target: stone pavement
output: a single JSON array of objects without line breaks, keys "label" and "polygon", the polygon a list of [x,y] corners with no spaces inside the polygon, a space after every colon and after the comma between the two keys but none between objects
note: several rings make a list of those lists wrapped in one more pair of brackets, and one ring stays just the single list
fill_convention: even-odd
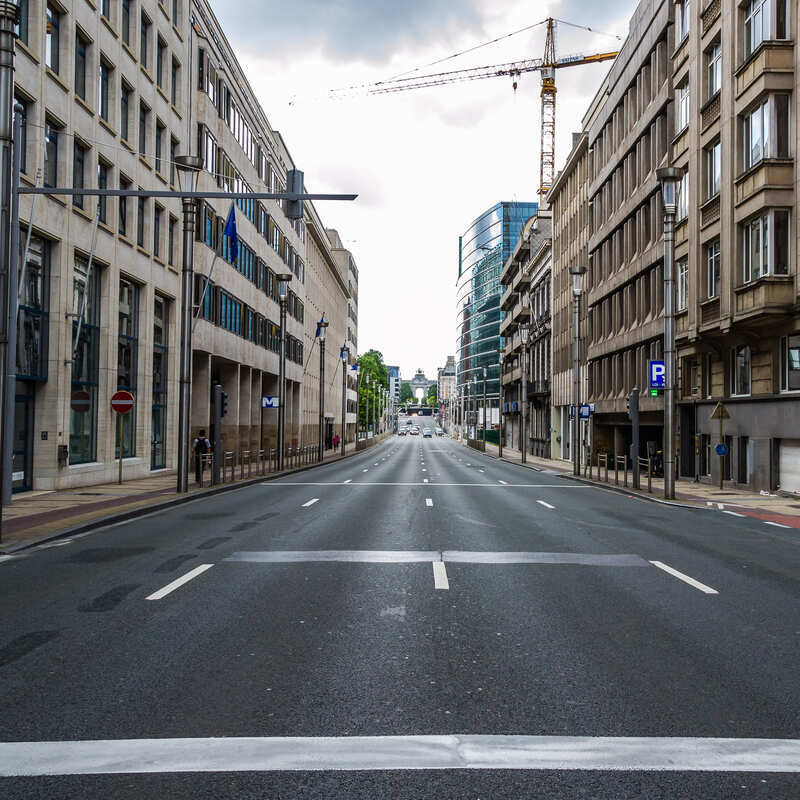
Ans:
[{"label": "stone pavement", "polygon": [[[144,479],[79,487],[57,491],[34,491],[15,495],[12,504],[2,510],[2,538],[0,542],[0,553],[17,549],[39,541],[54,537],[61,533],[105,518],[139,510],[144,514],[149,507],[157,508],[166,503],[177,500],[175,471],[164,471]],[[205,473],[205,484],[203,488],[194,482],[194,469],[190,474],[189,495],[199,495],[219,491],[221,487],[242,485],[262,478],[253,472],[248,478],[246,467],[244,478],[239,477],[239,467],[236,471],[237,480],[229,480],[213,488],[208,486],[209,474]],[[324,462],[334,461],[342,457],[338,451],[326,451]],[[346,457],[355,453],[354,444],[346,446]],[[282,473],[268,473],[269,477],[293,471],[289,468]]]},{"label": "stone pavement", "polygon": [[[676,480],[676,502],[697,507],[710,507],[716,510],[742,514],[778,524],[800,529],[800,496],[778,495],[766,495],[725,485],[721,491],[718,485],[691,480]],[[648,495],[646,473],[641,475],[641,490],[633,490],[631,486],[632,477],[629,471],[627,490],[623,484],[623,473],[619,472],[619,488],[624,489],[628,494],[663,499],[664,489],[663,477],[652,478],[652,493]],[[528,455],[525,467],[568,475],[572,475],[572,463],[562,460],[540,458]],[[582,475],[581,479],[603,486],[610,486],[616,488],[613,469],[609,469],[609,483],[597,479],[597,471],[595,467],[593,479]],[[519,450],[503,446],[503,459],[521,465],[521,455]],[[487,443],[486,454],[498,458],[498,446]]]}]

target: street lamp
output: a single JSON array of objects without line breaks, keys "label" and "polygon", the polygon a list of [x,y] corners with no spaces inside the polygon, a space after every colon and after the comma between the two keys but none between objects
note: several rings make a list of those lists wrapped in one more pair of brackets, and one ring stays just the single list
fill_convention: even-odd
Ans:
[{"label": "street lamp", "polygon": [[326,332],[329,323],[322,320],[318,323],[320,350],[319,389],[319,408],[318,431],[318,460],[322,462],[324,454],[324,445],[323,441],[324,431],[324,376],[325,368],[324,364]]},{"label": "street lamp", "polygon": [[[529,330],[527,323],[522,323],[520,326],[520,336],[522,348],[521,359],[521,413],[520,436],[521,463],[526,463],[527,459],[527,349]],[[527,309],[530,304],[530,299],[528,293],[524,293],[521,297],[522,306]]]},{"label": "street lamp", "polygon": [[502,453],[504,433],[503,430],[504,417],[503,402],[504,398],[503,381],[503,372],[504,354],[501,348],[498,353],[499,373],[499,426],[498,449],[498,458],[502,458]]},{"label": "street lamp", "polygon": [[[194,239],[196,211],[196,200],[190,196],[184,196],[182,200],[183,218],[183,242],[181,304],[181,331],[179,385],[179,425],[178,438],[177,493],[185,493],[188,489],[188,477],[190,437],[190,408],[192,361],[192,298]],[[197,156],[186,155],[175,157],[176,168],[178,172],[180,189],[188,195],[197,191],[198,176],[203,160]]]},{"label": "street lamp", "polygon": [[370,381],[371,385],[372,412],[371,417],[371,426],[373,434],[374,438],[376,434],[376,390],[375,392],[377,380],[372,376]]},{"label": "street lamp", "polygon": [[484,366],[482,371],[483,375],[483,450],[486,451],[486,441],[487,419],[487,377],[488,371],[486,366]]},{"label": "street lamp", "polygon": [[583,288],[583,279],[586,271],[584,267],[573,266],[569,269],[573,284],[573,404],[574,408],[573,417],[573,450],[572,454],[573,462],[573,475],[580,476],[580,342],[579,321],[580,299]]},{"label": "street lamp", "polygon": [[675,499],[675,409],[674,402],[675,370],[674,273],[674,224],[677,208],[682,170],[676,167],[664,167],[656,170],[657,176],[661,184],[664,209],[664,349],[665,375],[664,426],[663,460],[664,466],[664,499]]},{"label": "street lamp", "polygon": [[341,421],[341,455],[344,456],[346,452],[346,401],[347,379],[347,362],[349,353],[349,349],[345,343],[340,350],[340,356],[342,368],[342,404],[341,408],[342,412]]},{"label": "street lamp", "polygon": [[277,444],[278,448],[278,471],[282,470],[284,465],[284,439],[286,388],[285,370],[286,350],[286,313],[288,293],[288,286],[294,276],[290,273],[277,274],[280,311],[280,350],[279,373],[279,396]]}]

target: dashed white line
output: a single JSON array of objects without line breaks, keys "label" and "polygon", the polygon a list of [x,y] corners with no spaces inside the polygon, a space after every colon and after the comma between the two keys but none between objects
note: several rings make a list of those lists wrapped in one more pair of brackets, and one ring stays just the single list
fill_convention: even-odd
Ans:
[{"label": "dashed white line", "polygon": [[549,509],[553,509],[556,508],[552,505],[542,500],[537,500],[536,502],[541,505]]},{"label": "dashed white line", "polygon": [[506,481],[503,480],[499,480],[498,482],[503,485],[508,485]]},{"label": "dashed white line", "polygon": [[319,498],[313,498],[303,504],[303,507],[309,507],[318,502]]},{"label": "dashed white line", "polygon": [[444,561],[432,561],[434,580],[434,584],[435,590],[449,590],[449,584],[447,576],[446,567]]},{"label": "dashed white line", "polygon": [[423,481],[423,483],[427,483],[426,484],[430,481],[426,478],[424,478]]},{"label": "dashed white line", "polygon": [[659,561],[651,560],[650,563],[662,570],[695,588],[707,594],[719,594],[716,590],[690,577]]},{"label": "dashed white line", "polygon": [[430,498],[426,498],[426,506],[431,507],[433,506],[433,500]]},{"label": "dashed white line", "polygon": [[348,484],[351,483],[352,479],[348,479],[343,482],[344,484]]},{"label": "dashed white line", "polygon": [[365,473],[368,472],[368,468],[366,468],[361,471]]},{"label": "dashed white line", "polygon": [[202,564],[189,572],[150,595],[145,600],[159,600],[179,588],[183,585],[212,567],[214,564]]},{"label": "dashed white line", "polygon": [[721,514],[722,513],[738,517],[744,517],[745,515],[740,513],[727,510],[722,510]]},{"label": "dashed white line", "polygon": [[426,468],[422,468],[422,471],[425,472],[427,471]]},{"label": "dashed white line", "polygon": [[790,526],[779,523],[772,521],[764,521],[764,525],[765,524],[781,528],[788,529],[792,527]]}]

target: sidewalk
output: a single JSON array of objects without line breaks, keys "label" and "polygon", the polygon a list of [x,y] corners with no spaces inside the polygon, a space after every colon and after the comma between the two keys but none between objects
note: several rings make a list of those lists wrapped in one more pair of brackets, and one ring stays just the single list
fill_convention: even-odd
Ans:
[{"label": "sidewalk", "polygon": [[[165,471],[148,478],[117,483],[109,483],[57,491],[34,491],[14,496],[12,505],[3,509],[2,535],[0,553],[12,551],[85,525],[139,510],[143,513],[193,497],[214,494],[232,487],[241,486],[308,468],[312,464],[292,469],[247,477],[230,481],[212,487],[208,486],[209,474],[205,473],[205,485],[202,489],[194,481],[194,469],[191,470],[188,495],[178,495],[176,491],[176,471]],[[323,463],[331,462],[342,458],[340,451],[325,452]],[[346,457],[355,454],[355,445],[351,443],[346,446]]]},{"label": "sidewalk", "polygon": [[[800,529],[800,497],[777,495],[764,495],[726,486],[721,491],[717,485],[689,480],[677,480],[675,503],[703,508],[713,508],[718,511],[728,511],[787,526]],[[609,468],[609,482],[596,480],[598,469],[594,469],[594,479],[582,475],[581,480],[604,487],[618,488],[628,494],[645,498],[663,500],[664,494],[664,482],[662,477],[653,477],[652,482],[652,493],[648,493],[646,474],[641,475],[641,490],[632,490],[632,476],[629,470],[628,479],[629,486],[625,489],[623,472],[619,473],[619,487],[614,483],[613,470]],[[572,476],[572,463],[561,460],[540,458],[528,455],[525,466],[537,470]],[[503,446],[503,460],[521,465],[521,455],[519,450]],[[498,459],[498,446],[487,442],[486,455]]]}]

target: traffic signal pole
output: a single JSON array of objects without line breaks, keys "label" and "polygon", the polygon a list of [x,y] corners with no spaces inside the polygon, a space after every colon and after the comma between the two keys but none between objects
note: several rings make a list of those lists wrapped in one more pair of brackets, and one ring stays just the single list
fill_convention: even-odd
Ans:
[{"label": "traffic signal pole", "polygon": [[640,439],[639,434],[639,398],[640,390],[634,386],[628,399],[628,415],[632,424],[632,442],[630,448],[630,457],[632,468],[633,488],[640,489],[639,452]]}]

